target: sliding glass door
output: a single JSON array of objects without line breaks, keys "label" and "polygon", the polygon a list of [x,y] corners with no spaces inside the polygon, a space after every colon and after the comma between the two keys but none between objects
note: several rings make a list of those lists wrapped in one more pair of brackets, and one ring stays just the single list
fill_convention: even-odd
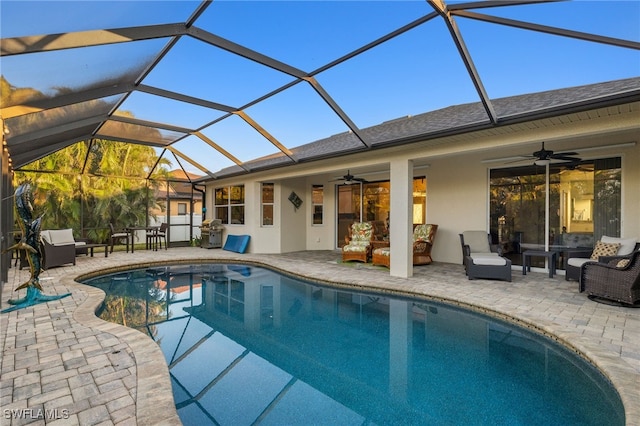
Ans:
[{"label": "sliding glass door", "polygon": [[[567,250],[581,248],[592,248],[595,241],[603,235],[620,236],[621,158],[610,158],[572,163],[551,164],[547,166],[527,166],[492,170],[490,174],[490,231],[495,242],[500,244],[505,254],[517,265],[521,265],[521,252],[527,249],[554,250],[559,252],[557,269],[562,269]],[[544,267],[543,260],[539,260],[540,264],[532,266]]]},{"label": "sliding glass door", "polygon": [[[349,228],[353,222],[368,221],[374,224],[377,239],[388,239],[390,230],[389,225],[390,216],[392,213],[390,203],[390,181],[369,182],[337,185],[336,190],[338,203],[337,210],[337,246],[342,247],[345,243],[345,239],[349,234]],[[425,223],[426,217],[426,177],[413,178],[413,224]]]}]

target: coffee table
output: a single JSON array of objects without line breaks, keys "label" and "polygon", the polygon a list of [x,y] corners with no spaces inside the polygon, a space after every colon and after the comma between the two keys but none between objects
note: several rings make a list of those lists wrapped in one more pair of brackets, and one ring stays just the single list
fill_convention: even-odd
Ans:
[{"label": "coffee table", "polygon": [[90,256],[93,257],[94,255],[94,248],[98,248],[103,247],[105,251],[105,257],[108,257],[108,244],[90,243],[92,244],[87,244],[80,246],[76,247],[76,251],[80,249],[88,249],[89,251]]}]

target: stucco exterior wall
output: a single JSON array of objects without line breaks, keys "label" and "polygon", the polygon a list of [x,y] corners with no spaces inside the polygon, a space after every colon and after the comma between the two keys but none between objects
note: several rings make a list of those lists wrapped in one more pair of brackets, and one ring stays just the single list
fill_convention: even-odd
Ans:
[{"label": "stucco exterior wall", "polygon": [[488,230],[488,168],[471,155],[461,155],[456,157],[439,159],[433,162],[427,172],[427,223],[439,224],[432,252],[432,256],[435,261],[454,263],[462,263],[462,256],[459,238],[459,234],[466,230]]},{"label": "stucco exterior wall", "polygon": [[[458,234],[465,230],[488,230],[489,200],[489,172],[491,168],[514,167],[509,161],[496,161],[504,157],[526,155],[538,149],[542,140],[552,141],[555,152],[593,146],[579,156],[586,160],[616,156],[622,156],[622,237],[640,237],[640,130],[637,123],[637,111],[630,107],[626,112],[612,118],[585,114],[583,120],[558,120],[563,122],[552,127],[546,122],[517,126],[512,133],[495,134],[486,132],[428,146],[418,143],[399,148],[368,152],[276,169],[218,181],[207,186],[207,217],[211,218],[214,212],[212,197],[215,186],[245,184],[245,225],[228,225],[225,233],[248,234],[252,236],[249,252],[276,253],[303,250],[333,250],[336,246],[336,178],[350,169],[368,170],[367,178],[373,181],[389,179],[390,162],[414,160],[415,165],[414,176],[427,176],[426,222],[439,225],[432,256],[436,262],[462,263],[462,257]],[[265,227],[260,225],[260,182],[273,182],[275,186],[274,226]],[[322,225],[313,225],[311,191],[313,184],[324,185],[324,221]],[[293,190],[304,200],[297,212],[287,198]],[[391,180],[391,192],[395,188]]]}]

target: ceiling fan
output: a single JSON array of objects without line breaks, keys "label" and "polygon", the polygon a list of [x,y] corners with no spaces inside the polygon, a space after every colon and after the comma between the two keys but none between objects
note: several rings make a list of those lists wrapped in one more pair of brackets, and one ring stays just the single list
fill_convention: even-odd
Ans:
[{"label": "ceiling fan", "polygon": [[342,178],[331,180],[334,181],[343,181],[343,184],[349,185],[358,182],[363,182],[361,183],[367,182],[366,179],[356,177],[350,173],[349,169],[346,174],[342,176]]},{"label": "ceiling fan", "polygon": [[577,164],[582,160],[574,155],[579,154],[576,152],[564,152],[554,153],[554,151],[545,149],[544,142],[542,142],[541,150],[533,152],[531,156],[523,156],[523,158],[528,159],[533,159],[535,165],[541,166],[545,166],[555,160]]}]

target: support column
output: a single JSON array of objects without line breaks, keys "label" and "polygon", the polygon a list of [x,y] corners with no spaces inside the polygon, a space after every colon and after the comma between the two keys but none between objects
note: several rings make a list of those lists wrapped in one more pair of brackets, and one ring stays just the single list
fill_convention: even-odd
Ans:
[{"label": "support column", "polygon": [[412,206],[413,200],[412,196],[413,184],[413,160],[400,159],[390,161],[390,186],[391,190],[390,203],[391,207],[390,216],[390,275],[400,277],[413,277],[412,245]]}]

